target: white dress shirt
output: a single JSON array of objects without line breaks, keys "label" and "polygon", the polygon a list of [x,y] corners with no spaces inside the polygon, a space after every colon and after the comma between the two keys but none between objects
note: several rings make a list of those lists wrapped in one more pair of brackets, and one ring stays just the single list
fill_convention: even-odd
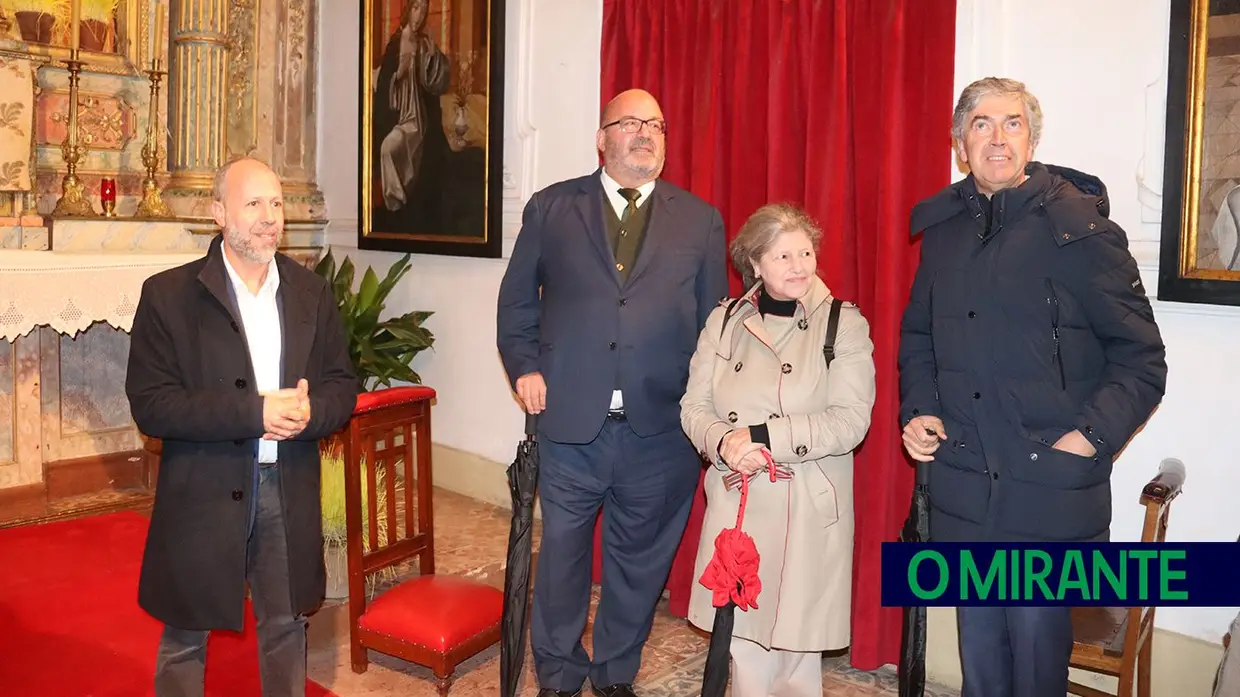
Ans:
[{"label": "white dress shirt", "polygon": [[[628,204],[628,200],[621,195],[620,190],[622,186],[613,180],[604,169],[601,173],[601,181],[607,200],[611,205],[619,219],[623,219],[623,213]],[[639,208],[645,205],[656,185],[656,181],[650,181],[636,188],[641,194],[637,200],[637,204]],[[622,392],[618,389],[613,391],[610,409],[615,410],[623,409],[623,399]]]},{"label": "white dress shirt", "polygon": [[[233,286],[255,376],[256,388],[259,393],[273,392],[280,389],[280,373],[282,346],[281,324],[276,294],[279,286],[279,275],[275,259],[270,260],[265,279],[257,293],[251,292],[229,261],[227,254],[223,254],[224,263]],[[262,463],[273,463],[277,461],[278,442],[272,440],[259,440],[258,461]]]}]

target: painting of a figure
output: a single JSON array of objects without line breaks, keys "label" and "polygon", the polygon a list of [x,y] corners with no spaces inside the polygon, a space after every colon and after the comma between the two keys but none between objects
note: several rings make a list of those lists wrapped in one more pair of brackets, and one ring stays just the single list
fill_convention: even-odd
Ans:
[{"label": "painting of a figure", "polygon": [[502,131],[502,13],[499,0],[365,0],[363,22],[362,158],[359,248],[475,256],[499,256]]},{"label": "painting of a figure", "polygon": [[1198,216],[1199,233],[1196,258],[1198,268],[1234,271],[1240,271],[1240,246],[1237,234],[1237,222],[1240,217],[1240,0],[1226,3],[1214,3],[1207,21],[1207,45],[1202,138],[1201,197]]}]

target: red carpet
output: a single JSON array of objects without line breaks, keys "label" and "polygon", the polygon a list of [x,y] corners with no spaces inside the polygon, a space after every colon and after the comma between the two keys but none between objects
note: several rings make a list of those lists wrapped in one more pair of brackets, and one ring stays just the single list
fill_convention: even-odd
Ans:
[{"label": "red carpet", "polygon": [[[0,697],[140,697],[153,695],[152,680],[161,625],[137,606],[137,584],[148,519],[131,511],[0,531]],[[253,614],[247,611],[247,624],[243,634],[213,632],[209,643],[206,673],[206,694],[210,697],[258,697],[260,693]],[[329,697],[332,693],[308,679],[307,696]]]}]

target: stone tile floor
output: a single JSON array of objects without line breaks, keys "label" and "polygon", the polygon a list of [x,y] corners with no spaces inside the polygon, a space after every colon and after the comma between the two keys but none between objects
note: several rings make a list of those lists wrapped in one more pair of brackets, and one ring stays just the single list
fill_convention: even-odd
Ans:
[{"label": "stone tile floor", "polygon": [[[438,694],[430,670],[372,652],[367,672],[355,675],[349,664],[347,614],[341,601],[332,601],[310,619],[309,677],[341,697],[420,697]],[[435,489],[434,516],[437,572],[464,574],[501,587],[510,512],[445,490]],[[660,607],[643,655],[643,665],[636,688],[643,697],[697,697],[709,638],[667,611],[665,600]],[[874,697],[897,694],[895,671],[889,668],[867,673],[850,668],[846,656],[824,656],[824,695],[843,697]],[[459,666],[450,695],[462,697],[498,695],[499,651],[496,645]],[[532,661],[527,654],[522,697],[532,697],[537,691],[532,679]],[[929,686],[926,697],[956,697],[957,691]],[[590,647],[588,626],[585,646]],[[533,536],[537,545],[537,527]],[[594,603],[599,598],[595,588]]]}]

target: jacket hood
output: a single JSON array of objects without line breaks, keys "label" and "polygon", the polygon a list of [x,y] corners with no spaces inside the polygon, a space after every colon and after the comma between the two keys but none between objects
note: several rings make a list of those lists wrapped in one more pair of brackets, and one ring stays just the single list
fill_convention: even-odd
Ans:
[{"label": "jacket hood", "polygon": [[[1050,203],[1064,199],[1088,199],[1103,217],[1109,217],[1109,199],[1105,184],[1096,176],[1071,168],[1032,161],[1026,167],[1027,180],[1020,187],[1030,186],[1042,190],[1032,193],[1034,199],[1040,198],[1043,203]],[[965,199],[977,191],[974,178],[971,173],[963,179],[952,184],[914,206],[910,216],[910,234],[915,235],[934,225],[949,219],[966,211]]]},{"label": "jacket hood", "polygon": [[1048,201],[1061,198],[1078,196],[1091,199],[1100,214],[1104,217],[1109,217],[1109,198],[1105,184],[1097,176],[1066,167],[1054,165],[1043,165],[1050,174],[1055,175],[1062,180],[1048,195]]}]

